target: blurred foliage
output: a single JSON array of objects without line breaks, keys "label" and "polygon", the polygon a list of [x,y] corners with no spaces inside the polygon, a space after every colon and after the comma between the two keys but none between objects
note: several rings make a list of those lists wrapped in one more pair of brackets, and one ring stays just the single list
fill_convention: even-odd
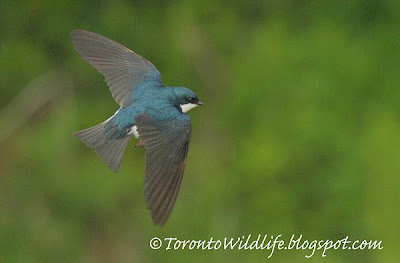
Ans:
[{"label": "blurred foliage", "polygon": [[[0,262],[321,262],[395,262],[399,259],[400,233],[399,193],[400,177],[400,33],[400,2],[395,0],[313,1],[295,0],[247,1],[106,1],[5,1],[0,2],[0,150]],[[133,142],[128,148],[117,176],[92,151],[70,134],[94,125],[110,117],[118,107],[110,95],[102,76],[80,58],[73,48],[68,32],[77,28],[97,32],[127,46],[153,62],[162,74],[164,84],[186,86],[194,90],[206,106],[191,111],[193,132],[185,176],[176,205],[167,224],[162,229],[153,225],[143,199],[144,150],[133,151]],[[318,250],[311,259],[306,259],[307,251],[278,251],[268,260],[269,251],[152,251],[148,242],[153,236],[185,239],[219,239],[249,235],[282,235],[285,241],[293,234],[303,234],[304,239],[362,239],[383,240],[384,250],[355,251],[329,250],[325,259]],[[34,80],[48,75],[61,76],[42,89],[25,92]]]}]

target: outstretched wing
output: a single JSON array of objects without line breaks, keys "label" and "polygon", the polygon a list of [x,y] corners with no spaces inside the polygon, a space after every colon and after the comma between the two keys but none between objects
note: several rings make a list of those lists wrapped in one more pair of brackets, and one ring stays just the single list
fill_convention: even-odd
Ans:
[{"label": "outstretched wing", "polygon": [[100,35],[90,32],[82,30],[73,30],[71,34],[75,48],[80,55],[100,73],[104,76],[107,83],[114,98],[119,105],[125,107],[130,105],[130,93],[139,85],[147,81],[153,81],[158,82],[161,86],[161,77],[160,73],[153,64],[144,58],[118,43]]},{"label": "outstretched wing", "polygon": [[135,118],[138,132],[141,139],[146,149],[145,197],[147,206],[150,211],[155,224],[163,225],[166,222],[173,207],[178,193],[184,170],[189,144],[191,132],[191,124],[189,116],[183,115],[173,121],[162,123],[157,123],[146,115],[140,115]]}]

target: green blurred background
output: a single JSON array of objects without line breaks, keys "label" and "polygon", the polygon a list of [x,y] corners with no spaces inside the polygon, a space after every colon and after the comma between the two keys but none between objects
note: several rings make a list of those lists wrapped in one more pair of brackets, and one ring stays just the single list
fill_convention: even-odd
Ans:
[{"label": "green blurred background", "polygon": [[[203,0],[171,1],[11,1],[0,1],[0,262],[329,262],[398,262],[400,241],[399,187],[400,183],[400,0],[313,1],[297,0],[249,1],[207,1]],[[191,111],[193,130],[186,171],[176,205],[166,225],[162,229],[153,225],[143,197],[144,150],[133,151],[134,141],[129,145],[118,174],[113,174],[94,152],[70,134],[106,120],[119,107],[113,100],[101,75],[79,57],[72,45],[69,34],[74,29],[84,29],[104,35],[130,48],[150,60],[161,71],[164,84],[186,86],[195,91],[206,106]],[[281,235],[286,242],[293,233],[309,240],[341,239],[348,235],[350,240],[382,240],[383,250],[346,251],[330,249],[324,259],[318,250],[310,260],[305,258],[311,251],[278,251],[268,260],[269,251],[180,251],[151,250],[148,243],[152,237],[176,237],[180,239],[203,239],[245,236],[249,234]]]}]

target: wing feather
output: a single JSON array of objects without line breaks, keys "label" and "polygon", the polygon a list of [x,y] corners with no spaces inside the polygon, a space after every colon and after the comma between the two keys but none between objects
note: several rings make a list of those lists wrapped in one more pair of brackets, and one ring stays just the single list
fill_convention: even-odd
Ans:
[{"label": "wing feather", "polygon": [[82,30],[75,30],[71,32],[72,40],[77,51],[81,56],[85,60],[104,76],[109,87],[113,97],[120,106],[129,106],[131,102],[130,99],[131,92],[138,86],[147,81],[154,81],[162,86],[160,73],[153,64],[133,51],[114,41],[95,33]]},{"label": "wing feather", "polygon": [[179,118],[169,122],[161,123],[157,123],[146,115],[140,115],[135,118],[138,132],[146,149],[146,164],[145,187],[145,198],[155,224],[163,225],[168,218],[171,212],[177,196],[182,179],[188,150],[191,132],[191,126],[190,119],[187,115],[183,115]]}]

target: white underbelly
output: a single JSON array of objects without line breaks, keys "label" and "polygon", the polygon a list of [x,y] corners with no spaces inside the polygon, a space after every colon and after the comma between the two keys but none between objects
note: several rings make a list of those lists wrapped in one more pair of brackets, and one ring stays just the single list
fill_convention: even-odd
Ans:
[{"label": "white underbelly", "polygon": [[139,138],[139,134],[138,134],[136,125],[134,126],[132,126],[128,132],[128,135],[133,135],[136,137],[134,138]]}]

